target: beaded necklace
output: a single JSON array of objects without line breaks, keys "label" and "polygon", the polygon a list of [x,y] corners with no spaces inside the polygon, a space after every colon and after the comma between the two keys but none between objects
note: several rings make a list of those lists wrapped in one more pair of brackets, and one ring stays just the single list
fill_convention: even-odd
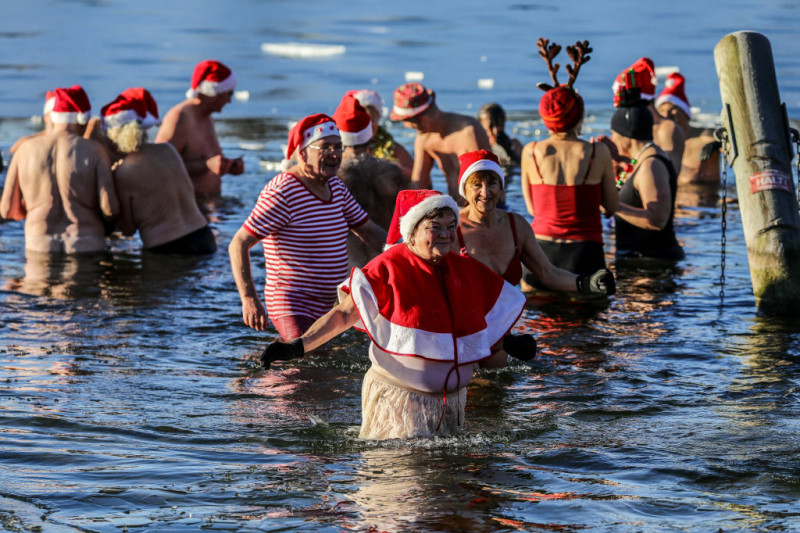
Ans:
[{"label": "beaded necklace", "polygon": [[639,161],[639,158],[645,150],[655,145],[652,141],[646,144],[639,152],[635,157],[631,159],[629,163],[622,163],[622,169],[619,173],[617,178],[616,183],[618,189],[622,187],[627,178],[630,173],[631,175],[636,165]]}]

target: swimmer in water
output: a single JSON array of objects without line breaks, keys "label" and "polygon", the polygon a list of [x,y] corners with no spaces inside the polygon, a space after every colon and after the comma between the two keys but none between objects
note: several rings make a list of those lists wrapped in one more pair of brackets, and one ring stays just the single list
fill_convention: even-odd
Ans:
[{"label": "swimmer in water", "polygon": [[691,107],[685,92],[685,77],[679,73],[671,73],[667,78],[664,89],[656,99],[655,105],[659,113],[672,119],[683,131],[686,139],[680,172],[678,178],[678,183],[696,183],[719,184],[720,178],[719,142],[714,139],[712,129],[691,126],[690,121],[692,117]]},{"label": "swimmer in water", "polygon": [[[379,159],[371,155],[370,148],[374,129],[370,114],[360,103],[355,92],[351,91],[345,94],[333,116],[341,135],[344,150],[338,175],[361,207],[365,209],[371,220],[387,231],[391,222],[391,216],[397,195],[402,190],[410,188],[410,182],[403,174],[400,167],[388,161]],[[362,267],[381,251],[373,249],[351,232],[347,242],[349,265]]]},{"label": "swimmer in water", "polygon": [[[283,339],[291,340],[300,336],[335,304],[337,286],[347,275],[346,235],[351,231],[378,250],[382,247],[387,232],[370,220],[337,176],[341,161],[342,147],[340,135],[333,119],[321,113],[302,118],[289,133],[286,159],[282,163],[283,171],[273,178],[263,189],[251,214],[234,236],[228,248],[233,276],[241,299],[243,322],[259,332],[267,328],[267,313]],[[265,289],[266,311],[256,292],[251,270],[250,249],[260,241],[264,249],[266,276]]]},{"label": "swimmer in water", "polygon": [[414,164],[411,177],[412,184],[417,188],[428,189],[432,188],[431,171],[435,161],[446,178],[448,191],[452,198],[459,200],[458,188],[459,156],[467,152],[483,149],[491,150],[489,139],[483,127],[476,118],[440,110],[435,101],[435,93],[418,83],[407,83],[397,88],[394,93],[394,105],[389,118],[393,121],[402,121],[404,126],[417,131],[414,147]]},{"label": "swimmer in water", "polygon": [[141,88],[128,88],[102,109],[103,122],[106,135],[120,157],[113,170],[114,180],[121,207],[116,226],[126,235],[133,235],[137,230],[146,250],[152,253],[193,255],[214,253],[217,247],[215,238],[196,202],[191,181],[175,148],[170,143],[148,143],[146,136],[147,129],[158,124],[158,107],[148,90]]},{"label": "swimmer in water", "polygon": [[102,251],[105,247],[105,224],[113,221],[119,213],[119,205],[107,156],[98,143],[82,138],[91,108],[88,96],[79,85],[68,88],[57,88],[51,118],[54,124],[51,132],[32,138],[20,144],[8,170],[0,206],[0,217],[16,220],[25,219],[25,248],[30,251],[50,253],[74,253]]},{"label": "swimmer in water", "polygon": [[478,368],[498,368],[506,366],[508,358],[501,341],[520,316],[526,301],[523,294],[481,263],[455,253],[454,241],[458,217],[458,204],[449,196],[432,190],[406,190],[399,193],[387,244],[403,240],[374,259],[362,269],[354,268],[340,295],[340,304],[316,321],[303,336],[290,343],[274,342],[262,352],[261,362],[268,369],[273,362],[298,358],[352,327],[368,332],[370,340],[369,354],[371,365],[362,383],[362,421],[359,437],[365,439],[393,439],[448,435],[459,431],[465,423],[467,386]]},{"label": "swimmer in water", "polygon": [[483,105],[480,109],[478,114],[478,118],[485,130],[492,146],[492,150],[497,156],[501,166],[506,167],[513,165],[519,165],[521,161],[522,144],[518,139],[509,137],[505,131],[506,115],[505,111],[499,104],[492,102]]},{"label": "swimmer in water", "polygon": [[368,89],[351,91],[359,102],[369,113],[372,124],[373,136],[369,145],[370,152],[375,158],[392,162],[399,166],[406,178],[410,178],[413,165],[413,158],[403,145],[397,142],[389,131],[380,123],[383,111],[383,101],[378,93]]},{"label": "swimmer in water", "polygon": [[217,61],[207,60],[198,63],[193,72],[190,89],[187,93],[187,99],[170,109],[165,116],[155,139],[157,143],[168,142],[176,148],[184,163],[194,186],[195,193],[202,197],[212,197],[219,196],[221,192],[221,178],[223,174],[239,175],[245,171],[242,158],[230,159],[223,155],[215,129],[212,114],[221,111],[231,100],[237,80],[235,75],[228,67]]}]

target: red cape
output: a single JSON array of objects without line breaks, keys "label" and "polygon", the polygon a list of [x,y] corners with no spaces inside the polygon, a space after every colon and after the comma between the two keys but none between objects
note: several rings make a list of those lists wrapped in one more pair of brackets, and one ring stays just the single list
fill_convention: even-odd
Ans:
[{"label": "red cape", "polygon": [[368,263],[363,269],[353,268],[349,282],[344,283],[341,290],[351,294],[361,319],[356,328],[366,332],[374,343],[384,351],[398,355],[414,356],[435,361],[452,361],[459,365],[476,362],[491,355],[491,347],[507,334],[522,313],[526,300],[523,294],[477,260],[450,253],[436,266],[429,265],[409,250],[405,244],[394,246]]}]

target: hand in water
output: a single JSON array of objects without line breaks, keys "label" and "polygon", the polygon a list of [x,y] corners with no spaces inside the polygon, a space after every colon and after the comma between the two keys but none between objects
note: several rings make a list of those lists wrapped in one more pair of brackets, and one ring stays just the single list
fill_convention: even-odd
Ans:
[{"label": "hand in water", "polygon": [[535,339],[531,334],[518,335],[508,334],[503,340],[503,349],[510,355],[518,359],[526,362],[536,358],[537,344]]},{"label": "hand in water", "polygon": [[302,340],[298,338],[291,342],[287,343],[280,341],[276,341],[270,344],[265,348],[260,357],[260,361],[265,369],[270,369],[271,363],[275,361],[287,361],[304,356],[304,348]]},{"label": "hand in water", "polygon": [[613,295],[616,291],[615,279],[612,273],[607,269],[603,268],[592,274],[581,274],[577,276],[576,283],[578,292],[584,294],[594,294]]}]

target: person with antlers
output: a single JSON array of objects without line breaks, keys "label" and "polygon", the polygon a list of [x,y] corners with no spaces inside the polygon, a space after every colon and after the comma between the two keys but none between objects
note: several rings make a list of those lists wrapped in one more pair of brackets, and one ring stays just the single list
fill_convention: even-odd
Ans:
[{"label": "person with antlers", "polygon": [[[559,84],[557,74],[560,64],[552,62],[560,51],[562,46],[540,37],[538,41],[539,53],[547,64],[554,85],[539,82],[538,87],[546,92],[539,102],[539,112],[550,134],[549,138],[539,142],[531,142],[523,148],[521,170],[522,191],[528,212],[535,216],[532,226],[537,242],[551,263],[560,268],[578,274],[592,273],[606,267],[603,249],[601,207],[609,217],[616,211],[619,202],[610,150],[605,144],[588,142],[579,138],[584,112],[583,100],[573,87],[581,66],[589,61],[591,51],[587,40],[565,48],[573,64],[565,66],[570,78],[566,84]],[[527,284],[541,288],[544,283],[532,273],[527,271],[523,279]]]}]

